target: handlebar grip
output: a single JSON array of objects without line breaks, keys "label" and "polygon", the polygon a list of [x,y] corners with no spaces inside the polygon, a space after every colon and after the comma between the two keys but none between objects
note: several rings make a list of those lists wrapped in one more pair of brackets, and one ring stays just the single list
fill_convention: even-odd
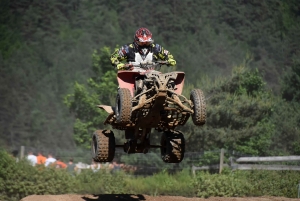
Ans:
[{"label": "handlebar grip", "polygon": [[159,61],[156,63],[168,65],[169,64],[168,61]]},{"label": "handlebar grip", "polygon": [[133,66],[132,64],[125,64],[124,68],[127,70],[131,69]]}]

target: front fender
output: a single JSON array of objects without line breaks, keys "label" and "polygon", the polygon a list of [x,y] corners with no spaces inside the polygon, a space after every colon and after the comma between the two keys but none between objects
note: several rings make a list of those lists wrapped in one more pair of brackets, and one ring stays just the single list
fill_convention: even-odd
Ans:
[{"label": "front fender", "polygon": [[99,106],[99,108],[104,110],[109,114],[114,113],[114,108],[112,106],[102,105],[97,105],[98,108]]},{"label": "front fender", "polygon": [[123,71],[118,71],[117,76],[118,83],[120,88],[126,88],[130,90],[132,97],[134,96],[134,91],[135,77],[139,76],[140,74],[139,72],[129,71],[125,70]]}]

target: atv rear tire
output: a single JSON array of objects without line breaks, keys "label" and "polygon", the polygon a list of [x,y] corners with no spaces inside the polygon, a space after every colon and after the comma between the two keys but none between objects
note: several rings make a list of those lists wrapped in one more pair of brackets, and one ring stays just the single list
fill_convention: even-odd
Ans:
[{"label": "atv rear tire", "polygon": [[122,123],[122,124],[126,123],[130,123],[131,118],[132,104],[132,99],[131,94],[129,89],[125,88],[120,88],[118,91],[117,97],[116,100],[116,104],[115,111],[117,123]]},{"label": "atv rear tire", "polygon": [[199,89],[195,89],[191,91],[190,98],[192,102],[193,106],[193,108],[192,108],[194,112],[192,115],[192,119],[194,124],[198,126],[201,126],[205,124],[206,120],[206,108],[205,97],[203,91]]},{"label": "atv rear tire", "polygon": [[179,163],[183,160],[185,151],[185,141],[184,137],[182,133],[178,131],[170,132],[172,131],[166,131],[168,132],[164,132],[161,137],[161,156],[162,160],[166,163]]},{"label": "atv rear tire", "polygon": [[114,133],[110,130],[96,130],[93,135],[92,140],[91,149],[92,147],[92,157],[95,162],[110,162],[113,160],[115,153],[115,138]]}]

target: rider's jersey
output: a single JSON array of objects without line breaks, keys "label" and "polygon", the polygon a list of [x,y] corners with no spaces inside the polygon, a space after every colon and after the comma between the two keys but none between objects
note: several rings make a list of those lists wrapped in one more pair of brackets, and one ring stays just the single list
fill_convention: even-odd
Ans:
[{"label": "rider's jersey", "polygon": [[128,62],[126,63],[133,62],[138,62],[138,63],[147,61],[154,62],[160,59],[160,60],[169,61],[169,65],[173,66],[177,63],[176,62],[173,58],[173,54],[172,56],[169,51],[164,49],[163,47],[158,44],[151,44],[150,47],[144,48],[138,48],[132,43],[125,45],[115,51],[111,56],[110,60],[111,60],[112,65],[116,65],[120,63],[121,62]]}]

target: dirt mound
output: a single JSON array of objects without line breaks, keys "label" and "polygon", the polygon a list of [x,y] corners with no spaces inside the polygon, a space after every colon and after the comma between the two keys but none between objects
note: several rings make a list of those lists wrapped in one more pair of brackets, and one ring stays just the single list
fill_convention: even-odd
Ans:
[{"label": "dirt mound", "polygon": [[114,194],[92,195],[84,195],[68,194],[63,195],[32,195],[24,198],[20,201],[251,201],[299,201],[299,199],[286,198],[282,197],[242,197],[244,198],[236,197],[230,197],[226,198],[222,197],[211,197],[206,199],[202,198],[190,198],[178,196],[152,196],[144,195],[122,194]]}]

